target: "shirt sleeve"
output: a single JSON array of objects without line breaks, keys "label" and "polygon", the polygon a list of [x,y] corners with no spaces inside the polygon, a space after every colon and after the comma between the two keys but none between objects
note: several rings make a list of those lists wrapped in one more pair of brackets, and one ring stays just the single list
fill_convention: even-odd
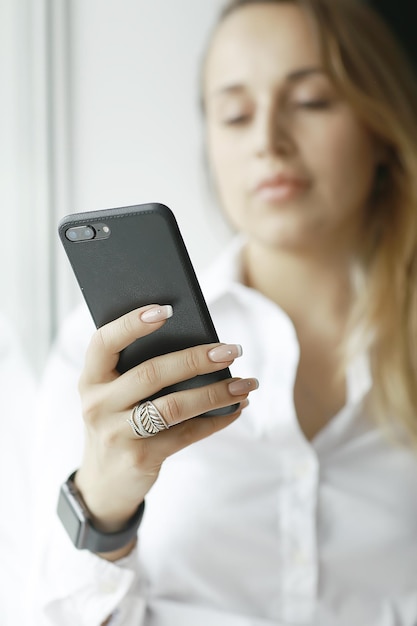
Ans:
[{"label": "shirt sleeve", "polygon": [[142,626],[145,612],[144,583],[140,570],[137,547],[126,557],[114,563],[105,560],[87,551],[75,549],[57,520],[41,559],[40,572],[41,583],[40,592],[37,597],[39,621],[36,626],[52,625],[67,626],[100,626],[111,616],[111,626]]},{"label": "shirt sleeve", "polygon": [[58,625],[63,626],[99,626],[113,615],[112,624],[118,626],[141,626],[144,601],[137,548],[129,556],[115,563],[109,562],[85,550],[78,550],[73,546],[56,514],[56,509],[60,486],[73,471],[80,466],[84,436],[81,409],[77,388],[86,349],[94,328],[86,309],[83,305],[65,322],[50,354],[39,389],[34,442],[34,473],[36,480],[29,597],[28,602],[33,608],[36,626]]},{"label": "shirt sleeve", "polygon": [[11,324],[0,313],[0,490],[1,504],[0,529],[0,619],[2,626],[11,626],[25,623],[25,607],[21,600],[24,587],[26,583],[27,556],[30,545],[28,533],[32,521],[30,516],[32,491],[30,467],[31,443],[30,433],[27,426],[36,397],[36,386],[32,371],[24,353],[18,336]]}]

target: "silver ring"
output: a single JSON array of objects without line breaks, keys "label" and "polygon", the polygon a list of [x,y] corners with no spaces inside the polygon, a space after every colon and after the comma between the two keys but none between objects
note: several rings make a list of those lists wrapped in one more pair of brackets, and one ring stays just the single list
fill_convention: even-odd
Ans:
[{"label": "silver ring", "polygon": [[133,410],[131,416],[127,421],[131,427],[135,435],[140,438],[145,438],[153,436],[162,431],[169,428],[169,426],[166,422],[161,414],[153,403],[149,400],[137,405]]}]

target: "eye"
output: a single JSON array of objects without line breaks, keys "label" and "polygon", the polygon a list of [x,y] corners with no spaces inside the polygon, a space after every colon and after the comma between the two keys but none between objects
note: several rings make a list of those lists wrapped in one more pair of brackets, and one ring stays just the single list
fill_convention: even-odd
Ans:
[{"label": "eye", "polygon": [[243,125],[249,121],[250,119],[250,115],[248,114],[240,114],[230,117],[226,118],[222,120],[223,125],[228,126],[236,126]]},{"label": "eye", "polygon": [[324,110],[330,108],[331,102],[330,100],[320,99],[314,99],[310,100],[302,100],[293,102],[293,106],[297,108],[305,109],[310,110]]}]

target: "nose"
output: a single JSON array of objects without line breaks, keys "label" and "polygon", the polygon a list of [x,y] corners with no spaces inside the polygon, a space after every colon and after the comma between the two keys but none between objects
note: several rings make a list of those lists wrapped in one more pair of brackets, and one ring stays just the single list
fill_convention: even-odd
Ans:
[{"label": "nose", "polygon": [[258,157],[273,156],[287,157],[292,155],[296,148],[289,121],[286,117],[284,111],[280,110],[278,106],[273,104],[258,113],[258,122],[256,126],[255,150]]}]

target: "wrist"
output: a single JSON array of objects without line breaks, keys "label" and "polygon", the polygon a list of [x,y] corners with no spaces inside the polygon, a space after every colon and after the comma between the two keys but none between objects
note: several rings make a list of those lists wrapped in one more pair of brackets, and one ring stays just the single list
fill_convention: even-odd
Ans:
[{"label": "wrist", "polygon": [[126,521],[122,527],[117,523],[118,529],[114,530],[115,522],[105,524],[106,528],[112,527],[111,531],[104,531],[96,527],[93,518],[83,498],[74,481],[75,471],[61,487],[58,503],[58,515],[71,540],[77,549],[87,549],[100,555],[107,554],[110,561],[121,558],[130,552],[136,541],[137,533],[143,514],[145,506],[144,500],[137,508],[132,516]]},{"label": "wrist", "polygon": [[140,505],[141,501],[119,503],[115,498],[110,495],[112,493],[108,488],[102,493],[97,488],[97,481],[92,481],[87,479],[83,471],[79,469],[72,475],[74,484],[89,514],[91,522],[97,530],[106,533],[115,533],[124,528],[129,521],[134,515]]}]

